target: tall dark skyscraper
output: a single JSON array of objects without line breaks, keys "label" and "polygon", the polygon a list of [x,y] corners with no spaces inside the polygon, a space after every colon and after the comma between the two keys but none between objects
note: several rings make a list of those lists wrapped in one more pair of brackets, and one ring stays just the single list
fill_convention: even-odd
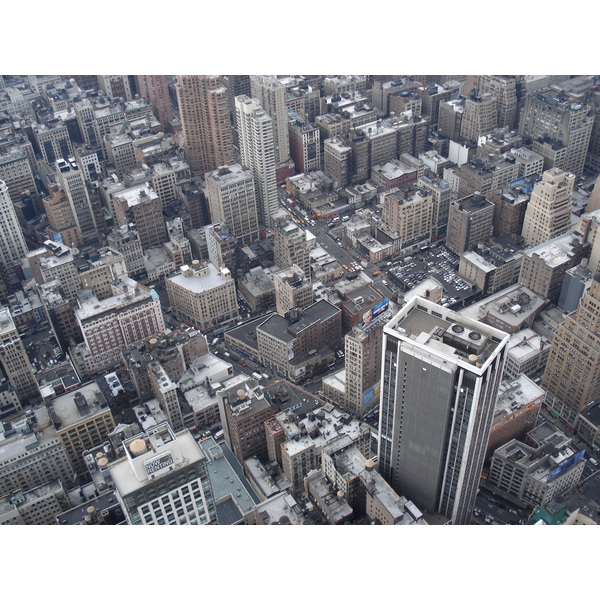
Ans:
[{"label": "tall dark skyscraper", "polygon": [[397,492],[413,499],[416,504],[431,514],[441,514],[456,524],[468,524],[471,518],[491,427],[497,391],[501,379],[508,334],[417,297],[413,299],[384,327],[383,360],[380,411],[379,470]]}]

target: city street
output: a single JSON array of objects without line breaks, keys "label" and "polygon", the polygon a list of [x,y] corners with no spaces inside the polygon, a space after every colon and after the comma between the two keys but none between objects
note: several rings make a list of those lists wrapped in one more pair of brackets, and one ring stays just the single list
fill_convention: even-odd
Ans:
[{"label": "city street", "polygon": [[507,501],[490,493],[485,490],[481,490],[476,499],[474,513],[474,521],[479,524],[520,524],[520,521],[526,521],[531,511],[524,510],[512,505]]},{"label": "city street", "polygon": [[296,207],[290,206],[287,202],[287,195],[284,188],[280,187],[278,191],[281,205],[295,221],[300,222],[299,228],[310,231],[316,238],[319,245],[330,254],[342,265],[350,266],[352,262],[360,264],[361,258],[356,251],[345,246],[340,246],[340,242],[333,240],[330,234],[341,240],[340,234],[341,230],[340,224],[332,228],[328,228],[328,220],[320,218],[313,219],[314,225],[307,224],[306,219],[299,211]]},{"label": "city street", "polygon": [[[307,227],[316,238],[319,245],[336,259],[341,264],[350,265],[351,262],[360,262],[356,252],[348,250],[345,246],[341,246],[333,239],[328,234],[328,232],[324,221],[322,226]],[[333,229],[328,231],[337,237],[340,237],[335,232],[336,228]]]},{"label": "city street", "polygon": [[588,461],[582,474],[578,487],[569,494],[563,496],[563,501],[573,500],[586,511],[598,514],[600,510],[600,469],[592,465]]}]

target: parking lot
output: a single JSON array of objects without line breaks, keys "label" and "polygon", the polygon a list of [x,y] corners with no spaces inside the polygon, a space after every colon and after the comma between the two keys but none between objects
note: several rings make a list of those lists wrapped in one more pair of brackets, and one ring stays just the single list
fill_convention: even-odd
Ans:
[{"label": "parking lot", "polygon": [[388,271],[390,279],[396,283],[405,292],[413,288],[423,280],[432,277],[444,288],[444,302],[451,306],[463,301],[473,294],[472,286],[457,275],[456,269],[459,263],[459,257],[444,246],[440,246],[427,249],[396,262]]},{"label": "parking lot", "polygon": [[52,366],[64,359],[64,354],[55,338],[50,331],[46,330],[35,334],[22,340],[27,353],[28,357],[35,372],[43,371],[47,368]]}]

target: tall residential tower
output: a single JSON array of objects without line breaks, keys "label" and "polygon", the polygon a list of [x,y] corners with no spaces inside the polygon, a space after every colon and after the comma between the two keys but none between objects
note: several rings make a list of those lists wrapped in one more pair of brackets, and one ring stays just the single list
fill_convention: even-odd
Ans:
[{"label": "tall residential tower", "polygon": [[154,114],[160,122],[162,126],[169,130],[173,117],[169,95],[167,75],[138,75],[137,79],[140,95],[145,98],[151,103]]},{"label": "tall residential tower", "polygon": [[273,120],[273,131],[275,150],[275,159],[277,168],[287,162],[290,158],[290,154],[288,128],[287,107],[285,94],[286,90],[285,85],[278,79],[274,76],[265,76],[258,75],[250,77],[252,98],[257,100],[261,106]]},{"label": "tall residential tower", "polygon": [[259,228],[254,177],[250,170],[238,164],[228,166],[224,166],[207,174],[205,178],[210,216],[213,223],[226,223],[231,234],[243,245],[251,244],[259,239]]},{"label": "tall residential tower", "polygon": [[235,98],[236,122],[242,164],[250,169],[255,180],[257,210],[260,221],[269,227],[272,223],[272,214],[278,209],[278,203],[275,156],[273,132],[273,121],[256,100],[251,99],[243,94]]},{"label": "tall residential tower", "polygon": [[221,166],[231,164],[234,159],[232,134],[229,113],[227,90],[218,76],[202,75],[178,75],[177,80],[177,98],[184,141],[183,146],[186,158],[193,175],[200,175]]}]

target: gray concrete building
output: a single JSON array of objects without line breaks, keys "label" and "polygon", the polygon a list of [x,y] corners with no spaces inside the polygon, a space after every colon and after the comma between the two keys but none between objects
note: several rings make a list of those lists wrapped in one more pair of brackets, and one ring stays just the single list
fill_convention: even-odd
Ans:
[{"label": "gray concrete building", "polygon": [[284,316],[290,309],[305,309],[314,303],[314,294],[311,281],[299,266],[293,264],[290,266],[275,273],[273,278],[275,295],[276,310],[279,315]]},{"label": "gray concrete building", "polygon": [[[491,488],[527,506],[545,506],[559,494],[573,489],[578,483],[584,468],[583,452],[574,450],[570,438],[556,429],[548,437],[544,434],[537,444],[531,445],[513,439],[496,450],[493,455],[488,484]],[[544,424],[532,431],[529,435],[535,438],[537,430],[546,429],[548,425]]]},{"label": "gray concrete building", "polygon": [[206,189],[210,214],[213,223],[226,223],[232,235],[236,237],[241,245],[247,245],[257,240],[259,236],[258,210],[255,189],[254,176],[250,170],[238,164],[228,165],[206,174]]}]

